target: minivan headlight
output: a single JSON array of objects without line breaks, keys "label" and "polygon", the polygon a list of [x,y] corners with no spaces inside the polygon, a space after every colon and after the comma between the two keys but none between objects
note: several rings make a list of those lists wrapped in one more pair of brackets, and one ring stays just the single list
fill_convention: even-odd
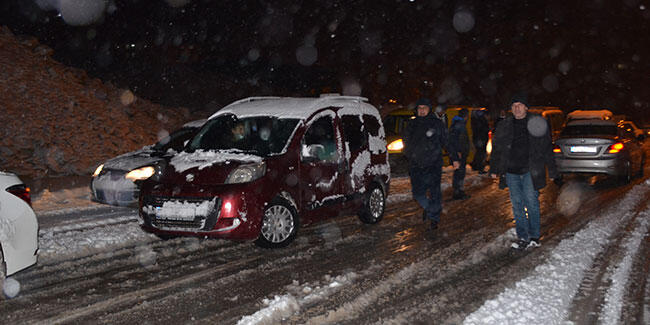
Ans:
[{"label": "minivan headlight", "polygon": [[155,171],[155,168],[151,166],[145,166],[131,171],[126,174],[125,177],[126,178],[132,181],[136,181],[143,180],[147,179],[153,175]]},{"label": "minivan headlight", "polygon": [[261,163],[241,165],[231,171],[227,178],[225,183],[228,184],[244,183],[249,182],[256,180],[265,175],[266,170],[266,166],[265,162],[261,162]]}]

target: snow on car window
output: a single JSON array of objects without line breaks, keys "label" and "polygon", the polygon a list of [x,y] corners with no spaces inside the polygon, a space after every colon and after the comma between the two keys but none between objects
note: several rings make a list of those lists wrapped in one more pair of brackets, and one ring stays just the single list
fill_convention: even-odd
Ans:
[{"label": "snow on car window", "polygon": [[217,163],[223,163],[231,161],[250,162],[261,162],[262,158],[258,156],[239,152],[217,151],[210,151],[198,150],[194,152],[182,152],[175,155],[171,158],[170,163],[175,169],[176,171],[180,173],[193,168],[197,168],[200,170],[211,166]]}]

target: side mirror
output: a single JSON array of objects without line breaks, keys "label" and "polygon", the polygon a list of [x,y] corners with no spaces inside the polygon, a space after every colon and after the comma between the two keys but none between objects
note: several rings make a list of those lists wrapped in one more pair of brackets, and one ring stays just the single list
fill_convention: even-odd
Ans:
[{"label": "side mirror", "polygon": [[325,150],[324,146],[320,144],[313,144],[311,145],[303,145],[301,149],[301,156],[303,160],[304,161],[311,162],[318,161],[320,156],[324,154]]}]

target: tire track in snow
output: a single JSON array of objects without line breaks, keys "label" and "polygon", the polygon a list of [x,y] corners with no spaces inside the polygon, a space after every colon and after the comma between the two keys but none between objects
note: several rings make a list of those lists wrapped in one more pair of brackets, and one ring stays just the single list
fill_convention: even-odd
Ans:
[{"label": "tire track in snow", "polygon": [[[595,257],[603,248],[603,243],[624,224],[639,213],[635,208],[648,192],[648,185],[641,184],[633,187],[625,196],[621,203],[611,207],[597,219],[591,222],[572,237],[564,240],[554,248],[552,253],[547,262],[536,267],[534,273],[518,282],[514,288],[508,288],[494,299],[486,301],[484,305],[465,319],[464,324],[501,324],[507,320],[519,323],[535,323],[556,324],[562,322],[568,315],[570,305],[586,270],[592,265]],[[619,216],[618,211],[628,211],[623,216]],[[528,294],[532,291],[535,295]]]}]

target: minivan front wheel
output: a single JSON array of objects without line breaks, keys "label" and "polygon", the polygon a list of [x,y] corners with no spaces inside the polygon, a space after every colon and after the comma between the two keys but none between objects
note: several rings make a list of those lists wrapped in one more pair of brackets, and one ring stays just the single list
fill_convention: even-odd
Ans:
[{"label": "minivan front wheel", "polygon": [[276,198],[265,208],[259,236],[255,243],[260,247],[269,248],[278,248],[287,246],[295,239],[299,225],[299,221],[296,209],[285,199],[281,198]]},{"label": "minivan front wheel", "polygon": [[379,222],[383,217],[385,206],[386,201],[384,193],[381,187],[377,184],[373,184],[370,189],[366,194],[364,200],[364,204],[359,214],[360,220],[365,223],[370,224],[374,224]]}]

